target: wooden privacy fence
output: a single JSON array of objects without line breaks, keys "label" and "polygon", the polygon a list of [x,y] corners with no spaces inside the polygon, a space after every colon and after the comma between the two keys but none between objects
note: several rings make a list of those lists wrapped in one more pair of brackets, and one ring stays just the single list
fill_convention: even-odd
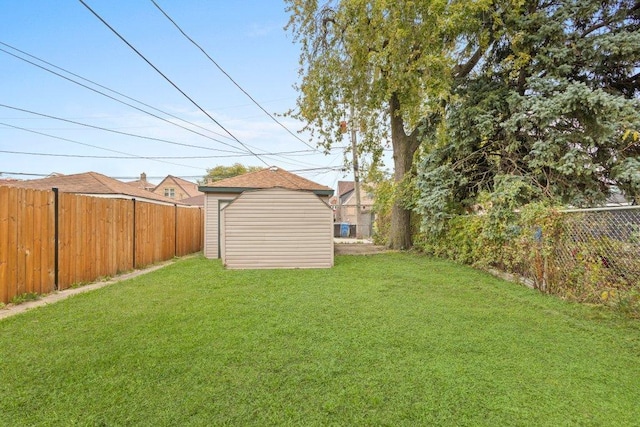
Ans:
[{"label": "wooden privacy fence", "polygon": [[0,186],[0,302],[7,303],[15,296],[27,293],[47,293],[68,288],[75,284],[90,282],[101,277],[111,276],[158,262],[200,251],[203,244],[203,208],[158,204],[128,199],[93,197],[64,193]]}]

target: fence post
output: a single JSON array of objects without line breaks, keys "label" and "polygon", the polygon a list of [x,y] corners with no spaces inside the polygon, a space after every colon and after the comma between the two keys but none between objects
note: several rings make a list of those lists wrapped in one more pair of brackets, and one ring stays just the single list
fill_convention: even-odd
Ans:
[{"label": "fence post", "polygon": [[59,189],[55,187],[52,190],[54,194],[54,290],[58,291],[59,287]]},{"label": "fence post", "polygon": [[133,269],[136,269],[136,199],[132,198],[133,211],[133,215],[132,228],[133,226],[132,235],[132,249],[133,247],[132,256],[132,265]]},{"label": "fence post", "polygon": [[178,208],[177,204],[174,204],[174,257],[176,257],[178,252],[177,250],[178,248]]}]

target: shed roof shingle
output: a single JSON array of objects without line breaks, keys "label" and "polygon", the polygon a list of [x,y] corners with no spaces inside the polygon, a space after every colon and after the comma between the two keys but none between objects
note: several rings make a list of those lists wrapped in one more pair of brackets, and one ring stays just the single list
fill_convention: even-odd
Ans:
[{"label": "shed roof shingle", "polygon": [[218,181],[199,187],[200,191],[211,192],[223,189],[230,189],[247,190],[251,189],[282,188],[296,190],[317,191],[334,193],[332,188],[319,184],[280,168],[270,167],[258,171],[236,176]]}]

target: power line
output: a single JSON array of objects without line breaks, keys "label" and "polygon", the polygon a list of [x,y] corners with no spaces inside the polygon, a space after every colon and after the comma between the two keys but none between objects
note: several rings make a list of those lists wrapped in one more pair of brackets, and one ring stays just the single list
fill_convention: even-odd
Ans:
[{"label": "power line", "polygon": [[[133,159],[139,160],[140,156],[111,156],[89,155],[69,154],[53,153],[31,152],[0,150],[1,153],[20,155],[40,156],[49,157],[80,158],[109,159],[120,159],[124,160]],[[177,159],[198,159],[221,158],[232,158],[239,157],[236,155],[220,155],[216,156],[145,156],[144,159],[152,160]],[[250,156],[247,154],[242,154],[245,156]]]},{"label": "power line", "polygon": [[343,171],[346,169],[345,168],[341,166],[337,167],[332,167],[328,166],[330,167],[323,167],[309,168],[293,170],[289,171],[291,172],[303,172],[322,171]]},{"label": "power line", "polygon": [[[270,166],[264,159],[254,152],[245,144],[236,137],[207,112],[196,102],[190,97],[143,55],[121,35],[112,27],[98,14],[86,4],[83,0],[79,0],[83,5],[129,47],[169,83],[202,112],[235,140],[243,147],[268,167]],[[296,187],[299,185],[292,181],[290,182]]]},{"label": "power line", "polygon": [[84,6],[119,38],[169,83],[204,114],[247,150],[267,166],[271,166],[267,162],[262,159],[259,155],[257,155],[207,112],[196,102],[162,72],[130,43],[112,27],[98,14],[89,6],[83,0],[79,0],[82,5]]},{"label": "power line", "polygon": [[[162,117],[105,93],[101,91],[59,73],[39,64],[17,55],[4,49],[0,48],[0,51],[29,64],[86,89],[141,112],[175,126],[224,145],[237,149],[237,147],[191,129]],[[188,124],[223,137],[231,139],[230,137],[218,133],[194,123],[152,106],[115,90],[107,87],[85,77],[79,75],[36,56],[1,41],[0,45],[3,45],[20,53],[85,81],[111,92],[169,116]],[[299,149],[298,151],[270,153],[260,149],[260,155],[268,156],[275,155],[283,157],[285,154],[301,152]],[[191,145],[196,148],[209,149],[209,147]],[[315,152],[319,151],[316,149],[311,149]],[[249,155],[254,156],[254,154]]]},{"label": "power line", "polygon": [[[324,173],[331,172],[337,172],[342,171],[342,169],[333,167],[326,167],[322,168],[301,169],[293,170],[289,170],[289,172],[296,173],[301,173],[319,171]],[[36,173],[20,172],[0,171],[0,176],[5,175],[28,176],[47,177],[51,175],[51,173]],[[110,176],[110,178],[121,180],[138,179],[140,176]],[[180,178],[187,179],[199,179],[203,177],[200,175],[172,175]],[[162,179],[166,178],[166,176],[147,176],[147,179]]]},{"label": "power line", "polygon": [[0,103],[0,107],[2,107],[35,115],[51,119],[65,122],[91,128],[105,131],[127,136],[150,140],[162,142],[170,144],[188,147],[192,148],[196,148],[214,151],[226,152],[239,154],[243,154],[245,152],[216,149],[209,147],[195,145],[183,143],[152,137],[124,132],[98,126],[75,121],[29,110],[11,106]]},{"label": "power line", "polygon": [[[114,100],[144,113],[180,127],[186,130],[193,131],[163,118],[113,97],[93,88],[83,84],[68,77],[55,72],[43,66],[16,55],[3,49],[0,49],[3,52],[28,63],[51,73],[55,75],[85,88]],[[72,140],[67,139],[37,131],[7,124],[5,126],[30,132],[53,138],[62,140],[103,150],[121,153],[120,151],[112,150]],[[304,155],[310,151],[306,150],[273,152],[267,152],[263,149],[258,149],[257,153],[261,156],[279,156],[288,155],[293,156],[297,154]],[[34,114],[39,114],[43,117],[60,120],[79,125],[112,132],[119,133],[112,129],[104,128],[74,121],[40,113]],[[170,114],[136,100],[121,93],[110,89],[89,80],[67,71],[68,70],[60,69],[87,81],[111,91],[119,95],[130,99],[148,107],[164,113],[170,115]],[[146,159],[151,160],[170,159],[187,158],[191,156],[178,157],[144,156],[131,156],[130,158]],[[264,162],[259,156],[254,153],[248,154],[244,154],[247,152],[236,152],[238,157],[253,156],[258,158]],[[183,144],[183,145],[192,147],[224,152],[226,150],[215,150],[208,147],[203,147],[195,145]],[[150,139],[155,139],[140,135],[130,134],[123,132],[119,132],[120,134]],[[196,156],[199,158],[234,157],[232,156]],[[97,156],[95,157],[123,158],[127,158],[122,156]],[[195,133],[213,140],[217,142],[222,142],[196,132]],[[68,155],[60,154],[59,157],[74,157],[74,155]],[[30,56],[39,60],[39,59],[31,55],[18,50],[22,54]],[[13,49],[16,49],[1,41],[0,43]],[[45,155],[50,153],[34,153],[33,155]],[[17,109],[29,113],[35,113],[28,110],[22,109]],[[176,116],[172,116],[179,120],[190,123]],[[319,150],[310,147],[312,152],[316,152]],[[168,141],[155,138],[157,140],[166,142]],[[200,127],[210,132],[214,131]],[[236,149],[240,148],[230,145],[228,145]],[[172,164],[179,164],[168,162],[162,162]],[[17,155],[20,152],[12,152]],[[50,64],[48,62],[41,60],[45,63]],[[192,125],[201,127],[192,123]],[[5,106],[11,108],[16,107]],[[179,142],[175,144],[181,145]],[[26,153],[24,151],[19,154]],[[178,165],[190,167],[186,165]],[[300,163],[295,164],[300,166]],[[246,150],[249,152],[252,150]]]},{"label": "power line", "polygon": [[157,4],[155,0],[150,0],[156,7],[177,29],[181,34],[201,51],[229,80],[269,117],[291,135],[311,149],[318,150],[296,135],[270,113],[260,104],[242,87],[195,41],[191,37],[185,33],[179,25]]},{"label": "power line", "polygon": [[[198,135],[230,147],[236,149],[236,147],[166,119],[143,109],[114,97],[101,91],[59,73],[51,69],[10,52],[0,47],[0,51],[29,64],[91,91],[134,109],[150,116]],[[138,103],[152,109],[209,132],[215,133],[215,132],[150,105],[109,88],[85,77],[79,75],[36,56],[1,41],[1,44],[22,54],[90,83]],[[265,156],[277,156],[281,158],[286,158],[285,155],[292,156],[298,153],[308,153],[308,151],[300,150],[274,152],[270,152],[260,149],[259,154]],[[192,144],[183,144],[189,147],[213,150],[212,148],[200,146]],[[238,152],[238,157],[244,157],[248,155]],[[49,116],[47,118],[60,119],[54,116]],[[84,126],[92,126],[82,123],[75,122]],[[35,113],[28,110],[23,110],[26,112]],[[312,149],[312,152],[317,152],[317,149]],[[101,128],[108,131],[114,131],[109,129]],[[146,138],[143,135],[138,137]],[[292,164],[289,161],[284,163]],[[220,135],[226,138],[228,136]],[[226,150],[217,150],[223,152]],[[179,145],[182,143],[174,143]]]},{"label": "power line", "polygon": [[5,175],[10,175],[29,176],[38,176],[45,177],[51,175],[49,174],[40,174],[30,173],[18,172],[0,171],[0,176]]},{"label": "power line", "polygon": [[[140,156],[110,156],[88,155],[69,154],[59,153],[26,152],[20,151],[0,150],[1,153],[20,155],[42,156],[55,157],[78,158],[114,159],[140,159]],[[253,155],[247,154],[230,154],[228,155],[195,156],[145,156],[144,159],[154,160],[177,159],[203,159],[247,157]]]},{"label": "power line", "polygon": [[118,99],[112,96],[61,74],[47,68],[41,65],[28,60],[12,53],[4,49],[0,48],[0,51],[30,64],[48,72],[64,79],[115,101],[128,106],[136,110],[183,129],[211,140],[238,150],[238,147],[199,132],[174,122],[126,102]]},{"label": "power line", "polygon": [[[0,171],[0,176],[5,175],[29,176],[44,177],[48,177],[52,175],[51,173],[36,173],[18,172],[4,171]],[[171,175],[176,177],[185,179],[189,178],[198,179],[203,177],[201,176],[174,175]],[[117,177],[110,176],[110,178],[119,180],[126,179],[139,179],[139,176]],[[147,179],[162,179],[166,178],[166,176],[147,176]]]},{"label": "power line", "polygon": [[45,60],[15,47],[4,42],[0,41],[0,44],[10,48],[22,54],[55,68],[89,83],[125,98],[156,111],[193,126],[212,133],[221,137],[231,139],[226,135],[224,135],[184,119],[180,117],[153,106],[115,90],[75,73],[51,63]]},{"label": "power line", "polygon": [[140,159],[150,160],[158,162],[196,169],[202,170],[204,168],[198,168],[190,165],[186,165],[162,160],[154,159],[144,156],[136,156],[130,153],[109,149],[102,147],[65,138],[45,133],[30,129],[12,125],[6,123],[0,122],[0,125],[44,136],[77,144],[106,151],[122,154],[129,156],[134,156]]},{"label": "power line", "polygon": [[[181,143],[164,139],[129,133],[75,121],[29,110],[0,103],[0,107],[15,110],[42,117],[74,124],[95,129],[138,138],[162,142],[170,144],[219,152],[234,153],[230,155],[210,156],[157,156],[152,158],[157,159],[187,159],[210,158],[241,157],[254,156],[251,154],[246,154],[245,152],[216,149],[209,147],[195,145],[191,144]],[[291,156],[295,154],[300,155],[306,155],[316,150],[298,150],[296,151],[266,152],[260,154],[264,156]],[[32,154],[25,152],[13,152],[0,150],[0,152],[19,154]],[[127,158],[125,157],[95,156],[95,158]],[[332,149],[339,149],[343,147],[332,147]],[[73,157],[73,155],[64,155],[64,157]],[[35,153],[33,154],[46,155],[45,153]],[[152,157],[145,157],[150,159]]]}]

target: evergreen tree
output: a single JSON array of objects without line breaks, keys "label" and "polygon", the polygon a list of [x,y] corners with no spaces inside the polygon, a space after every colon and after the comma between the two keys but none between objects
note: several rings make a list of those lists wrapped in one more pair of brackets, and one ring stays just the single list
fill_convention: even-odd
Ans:
[{"label": "evergreen tree", "polygon": [[457,81],[446,112],[447,127],[440,144],[427,151],[421,164],[418,185],[421,191],[419,210],[432,225],[477,203],[480,194],[489,194],[494,203],[504,202],[514,206],[538,199],[547,198],[567,204],[586,205],[602,202],[613,188],[619,187],[630,199],[640,194],[640,143],[637,132],[640,128],[640,2],[629,0],[526,0],[521,7],[510,10],[497,8],[493,21],[504,30],[495,39],[477,71]]}]

